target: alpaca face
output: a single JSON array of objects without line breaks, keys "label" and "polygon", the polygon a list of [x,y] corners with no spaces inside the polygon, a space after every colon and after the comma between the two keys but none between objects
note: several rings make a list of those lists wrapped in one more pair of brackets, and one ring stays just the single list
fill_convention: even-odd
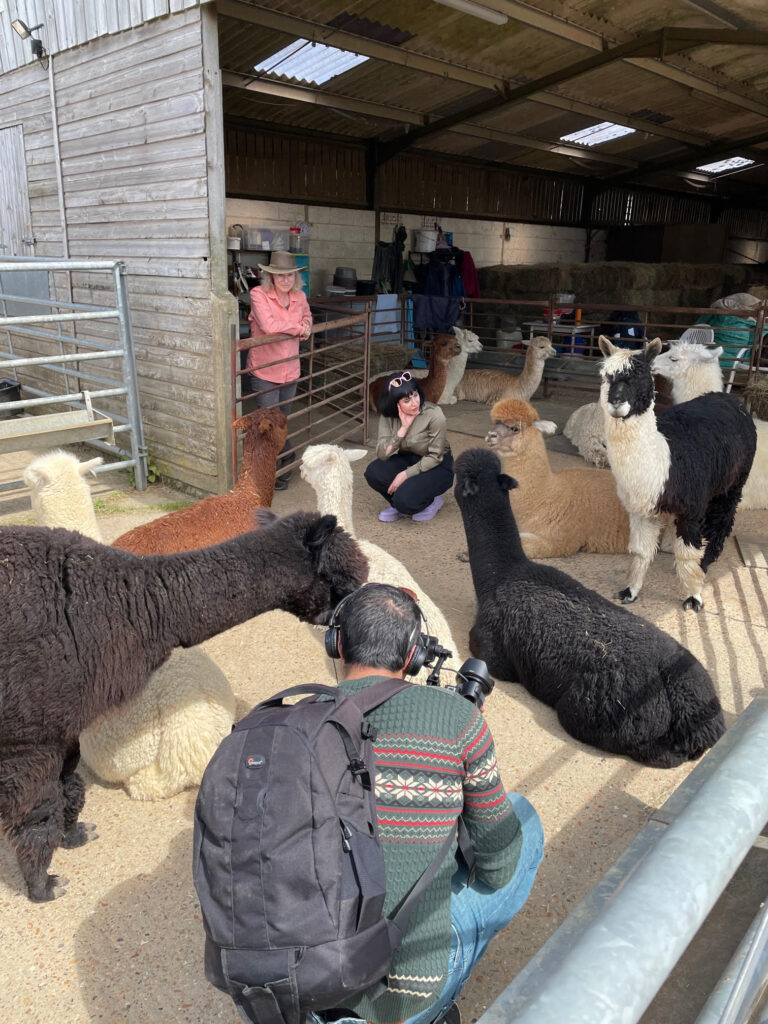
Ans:
[{"label": "alpaca face", "polygon": [[614,419],[625,419],[634,415],[641,415],[652,408],[654,395],[653,379],[648,361],[644,355],[634,354],[626,350],[620,350],[604,361],[602,369],[601,402],[607,413]]},{"label": "alpaca face", "polygon": [[485,440],[489,447],[496,450],[502,455],[515,456],[523,449],[525,442],[526,424],[520,421],[509,423],[493,422],[490,430],[486,435]]},{"label": "alpaca face", "polygon": [[536,359],[543,361],[556,355],[556,351],[550,342],[549,339],[543,336],[538,336],[530,340],[530,342],[523,342],[529,345],[530,350]]},{"label": "alpaca face", "polygon": [[658,374],[670,380],[679,380],[685,378],[694,366],[712,364],[719,359],[723,351],[722,347],[710,348],[696,344],[683,343],[671,344],[669,351],[654,358],[651,368],[653,373]]}]

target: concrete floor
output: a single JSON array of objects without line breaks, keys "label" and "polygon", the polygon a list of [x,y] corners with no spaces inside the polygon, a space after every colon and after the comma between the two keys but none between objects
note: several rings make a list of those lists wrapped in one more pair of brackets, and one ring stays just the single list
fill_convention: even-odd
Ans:
[{"label": "concrete floor", "polygon": [[[230,1000],[206,984],[202,968],[202,927],[191,880],[192,790],[158,804],[131,801],[120,787],[104,785],[85,771],[88,788],[84,819],[98,824],[99,840],[77,851],[56,851],[53,867],[71,880],[67,895],[52,904],[31,905],[22,893],[20,874],[6,846],[0,843],[0,902],[2,921],[0,1019],[9,1024],[184,1022],[188,1024],[234,1023],[237,1019]],[[552,710],[533,699],[518,685],[499,682],[485,705],[507,787],[524,793],[540,811],[546,836],[545,857],[530,899],[509,928],[496,939],[460,1000],[464,1022],[474,1021],[546,940],[688,773],[690,765],[669,771],[653,770],[580,744],[564,734]],[[730,723],[764,685],[768,655],[768,571],[744,567],[732,537],[711,572],[702,614],[684,613],[675,595],[671,555],[658,554],[634,610],[686,644],[711,672]],[[475,607],[469,567],[454,557],[465,546],[460,513],[450,492],[440,513],[430,524],[378,522],[381,499],[364,485],[363,462],[354,463],[356,533],[398,554],[444,612],[464,658]],[[232,682],[242,712],[274,691],[309,677],[324,681],[332,670],[321,649],[322,633],[278,612],[259,617],[207,642],[204,647]],[[111,510],[98,516],[107,541],[161,513],[160,504],[181,497],[158,485],[140,495],[126,489],[122,474],[100,475],[93,490]],[[602,594],[612,594],[623,581],[626,557],[584,554],[551,562]],[[481,443],[489,422],[487,408],[461,402],[446,409],[454,454]],[[280,513],[314,507],[314,491],[295,475],[288,489],[275,495],[274,509]],[[665,1009],[647,1022],[686,1024],[697,1015],[681,984],[674,988]],[[563,424],[570,411],[589,397],[565,392],[536,403],[540,416]],[[0,524],[32,521],[25,491],[0,493]],[[739,512],[736,532],[759,539],[768,536],[768,512]],[[558,435],[549,441],[553,468],[583,465],[567,441]],[[18,453],[0,458],[0,480],[17,478],[32,454]],[[710,986],[718,974],[708,970]]]}]

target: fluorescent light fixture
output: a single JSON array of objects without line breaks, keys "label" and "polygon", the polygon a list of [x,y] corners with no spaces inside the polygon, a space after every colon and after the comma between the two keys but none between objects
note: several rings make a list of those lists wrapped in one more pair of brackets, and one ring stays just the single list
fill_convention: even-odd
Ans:
[{"label": "fluorescent light fixture", "polygon": [[560,141],[578,143],[588,146],[594,146],[635,132],[634,128],[624,126],[605,121],[579,131],[560,137]]},{"label": "fluorescent light fixture", "polygon": [[357,54],[334,47],[300,38],[254,66],[255,71],[289,77],[312,84],[321,85],[333,78],[368,60],[367,56]]},{"label": "fluorescent light fixture", "polygon": [[737,156],[703,165],[697,165],[696,170],[703,171],[709,174],[719,174],[728,171],[744,168],[754,164],[754,160]]},{"label": "fluorescent light fixture", "polygon": [[508,16],[500,12],[484,6],[471,0],[435,0],[435,1],[460,12],[473,16],[499,26],[506,24],[508,20]]},{"label": "fluorescent light fixture", "polygon": [[30,28],[20,19],[16,19],[11,22],[11,25],[15,32],[23,39],[30,38],[31,33],[42,27],[43,27],[43,22]]}]

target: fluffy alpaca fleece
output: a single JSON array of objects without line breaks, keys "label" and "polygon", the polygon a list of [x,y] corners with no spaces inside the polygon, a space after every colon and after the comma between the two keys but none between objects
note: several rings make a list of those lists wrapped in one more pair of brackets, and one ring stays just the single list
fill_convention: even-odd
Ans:
[{"label": "fluffy alpaca fleece", "polygon": [[[351,463],[368,456],[366,449],[345,450],[335,445],[325,444],[310,446],[303,454],[300,471],[303,479],[310,483],[317,495],[318,511],[322,514],[333,514],[346,532],[355,537],[352,518],[353,478]],[[445,662],[451,668],[459,668],[458,650],[445,617],[434,602],[400,561],[373,543],[356,538],[358,545],[368,561],[370,582],[386,583],[413,591],[427,620],[431,635],[436,635],[441,645],[452,650],[456,657]],[[425,681],[430,669],[425,667],[415,679]]]},{"label": "fluffy alpaca fleece", "polygon": [[[721,347],[711,348],[688,342],[676,342],[671,345],[668,351],[657,356],[653,362],[652,370],[671,381],[674,404],[684,403],[709,392],[720,392],[724,389],[719,359],[723,351]],[[739,508],[748,509],[768,509],[768,422],[752,416],[757,433],[757,444],[755,458],[748,478],[743,490]]]},{"label": "fluffy alpaca fleece", "polygon": [[689,651],[652,624],[615,605],[557,569],[532,562],[523,553],[507,494],[516,482],[502,472],[498,456],[484,449],[470,449],[457,458],[455,494],[463,517],[477,602],[477,615],[469,636],[471,654],[486,661],[492,676],[523,685],[533,695],[556,710],[561,726],[577,740],[610,752],[625,755],[652,767],[669,768],[700,756],[725,732],[719,701],[707,672]]},{"label": "fluffy alpaca fleece", "polygon": [[150,676],[177,647],[190,647],[264,612],[279,608],[310,622],[324,623],[341,598],[367,580],[368,564],[354,541],[337,526],[335,517],[299,512],[212,548],[146,559],[99,544],[74,532],[36,527],[9,527],[0,531],[0,605],[0,649],[4,670],[0,678],[0,751],[0,817],[5,835],[15,853],[31,900],[49,900],[62,893],[57,878],[46,873],[56,847],[80,846],[89,839],[89,828],[77,821],[84,802],[84,785],[76,772],[80,733],[110,711],[140,694]]},{"label": "fluffy alpaca fleece", "polygon": [[554,356],[557,352],[546,337],[540,336],[523,342],[528,348],[523,369],[520,375],[516,376],[497,370],[467,370],[455,391],[456,397],[460,400],[467,400],[491,404],[504,398],[519,398],[526,401],[531,398],[541,382],[546,359]]},{"label": "fluffy alpaca fleece", "polygon": [[527,402],[515,399],[506,399],[495,404],[491,412],[491,428],[485,440],[503,460],[504,469],[518,481],[518,488],[510,491],[509,497],[526,555],[532,558],[545,558],[571,555],[581,551],[603,553],[624,553],[629,539],[629,520],[625,509],[618,497],[614,478],[609,470],[576,468],[555,472],[551,469],[543,435],[556,433],[556,424],[540,420],[535,408]]},{"label": "fluffy alpaca fleece", "polygon": [[[461,354],[461,349],[454,335],[440,334],[433,339],[430,355],[429,367],[426,374],[419,382],[426,401],[435,404],[443,392],[445,385],[450,361]],[[369,385],[369,394],[370,406],[374,413],[378,411],[380,397],[386,381],[389,374],[373,379]]]},{"label": "fluffy alpaca fleece", "polygon": [[234,489],[223,495],[210,496],[190,506],[180,509],[126,532],[113,542],[113,546],[142,555],[165,554],[211,546],[253,529],[255,509],[270,507],[273,497],[277,457],[285,444],[287,433],[286,416],[279,408],[267,407],[257,409],[234,421],[233,426],[244,431],[242,466]]},{"label": "fluffy alpaca fleece", "polygon": [[598,342],[605,358],[602,368],[601,403],[604,410],[609,462],[617,483],[617,492],[630,517],[630,564],[625,588],[615,596],[625,603],[634,601],[640,592],[647,569],[655,553],[663,517],[674,516],[676,536],[674,544],[675,567],[680,583],[684,608],[699,611],[702,606],[701,592],[707,568],[718,558],[731,531],[737,507],[754,458],[756,443],[756,429],[742,402],[731,394],[711,393],[663,411],[657,418],[654,412],[651,360],[661,351],[659,338],[648,344],[641,354],[617,348],[602,335]]},{"label": "fluffy alpaca fleece", "polygon": [[199,647],[174,651],[167,661],[152,673],[145,688],[134,700],[108,713],[80,734],[80,751],[85,762],[103,781],[123,784],[132,800],[155,800],[172,796],[188,787],[198,786],[206,766],[223,738],[229,734],[235,719],[235,698],[226,676]]},{"label": "fluffy alpaca fleece", "polygon": [[[221,740],[231,731],[235,712],[235,699],[228,681],[215,663],[197,647],[185,651],[177,650],[151,674],[144,689],[133,701],[116,709],[80,734],[81,755],[90,768],[105,781],[123,784],[133,799],[158,799],[172,796],[189,786],[199,785],[204,769]],[[31,489],[33,510],[40,525],[75,529],[101,543],[103,537],[94,513],[91,491],[83,476],[99,459],[81,464],[74,455],[60,451],[39,457],[27,467],[24,477]]]},{"label": "fluffy alpaca fleece", "polygon": [[[455,404],[457,400],[455,390],[464,375],[468,356],[482,351],[482,346],[477,335],[471,331],[454,326],[453,331],[461,349],[460,353],[452,358],[449,362],[445,386],[438,400],[438,404]],[[416,369],[413,374],[418,378],[424,378],[428,371]]]},{"label": "fluffy alpaca fleece", "polygon": [[563,434],[577,448],[580,455],[587,462],[599,468],[604,468],[608,466],[607,450],[605,440],[604,415],[600,402],[592,402],[581,406],[574,411],[568,419],[563,429]]},{"label": "fluffy alpaca fleece", "polygon": [[31,506],[39,525],[56,526],[77,531],[98,541],[102,540],[94,510],[90,489],[84,477],[104,461],[100,456],[82,463],[71,453],[58,449],[38,457],[24,469],[23,478],[30,490]]}]

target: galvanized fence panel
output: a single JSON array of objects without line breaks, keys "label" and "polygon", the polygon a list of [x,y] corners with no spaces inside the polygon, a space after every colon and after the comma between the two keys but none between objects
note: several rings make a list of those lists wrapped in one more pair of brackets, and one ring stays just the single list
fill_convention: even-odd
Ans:
[{"label": "galvanized fence panel", "polygon": [[[121,261],[57,260],[31,257],[0,261],[0,374],[13,371],[13,378],[6,379],[6,390],[18,384],[26,397],[1,404],[4,415],[55,409],[50,415],[27,415],[0,423],[0,451],[11,451],[83,440],[117,460],[96,468],[96,472],[133,469],[136,487],[142,491],[147,486],[147,451],[143,435],[125,267]],[[115,298],[114,306],[97,306],[58,300],[56,283],[67,282],[66,294],[72,295],[72,273],[111,274]],[[97,341],[76,337],[76,324],[86,321],[103,321],[114,326],[114,341]],[[4,483],[2,490],[22,486],[22,480]]]}]

